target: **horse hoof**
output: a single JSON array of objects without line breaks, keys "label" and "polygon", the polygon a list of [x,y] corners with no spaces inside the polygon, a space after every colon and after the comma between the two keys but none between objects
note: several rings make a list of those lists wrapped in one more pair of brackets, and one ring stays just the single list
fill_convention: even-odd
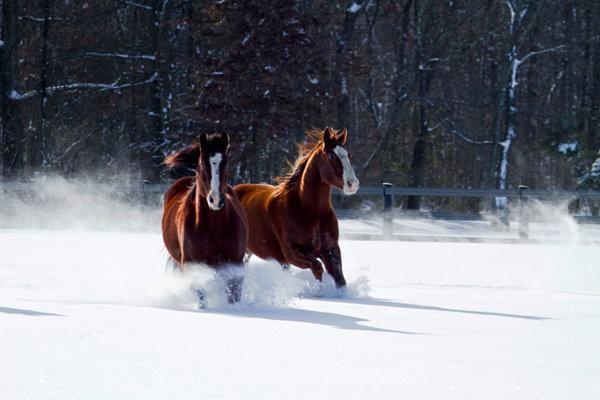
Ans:
[{"label": "horse hoof", "polygon": [[199,290],[196,290],[196,294],[197,294],[199,300],[198,307],[200,309],[204,309],[205,307],[205,296],[203,292]]},{"label": "horse hoof", "polygon": [[337,287],[336,292],[336,296],[339,297],[346,297],[347,293],[347,289],[345,285],[343,286],[341,286]]},{"label": "horse hoof", "polygon": [[318,281],[314,291],[313,293],[313,297],[321,298],[324,297],[324,291],[322,282],[320,282]]}]

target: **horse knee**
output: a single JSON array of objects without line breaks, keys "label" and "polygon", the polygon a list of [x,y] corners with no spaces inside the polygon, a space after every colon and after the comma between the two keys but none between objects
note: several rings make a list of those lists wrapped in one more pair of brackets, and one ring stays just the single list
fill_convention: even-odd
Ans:
[{"label": "horse knee", "polygon": [[322,281],[322,277],[324,270],[321,264],[319,262],[318,264],[314,264],[311,266],[311,270],[314,276],[318,281]]}]

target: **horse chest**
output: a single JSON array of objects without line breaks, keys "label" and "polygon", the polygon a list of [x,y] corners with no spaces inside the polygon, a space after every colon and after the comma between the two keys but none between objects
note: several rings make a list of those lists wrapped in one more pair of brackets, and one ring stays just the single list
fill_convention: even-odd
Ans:
[{"label": "horse chest", "polygon": [[192,223],[187,223],[186,230],[184,237],[186,238],[183,244],[185,258],[194,262],[204,262],[210,265],[216,265],[229,262],[238,262],[238,259],[242,260],[245,252],[245,240],[241,241],[235,238],[244,237],[246,233],[243,230],[243,225],[236,220],[231,220],[231,218],[219,218],[215,215],[209,213]]}]

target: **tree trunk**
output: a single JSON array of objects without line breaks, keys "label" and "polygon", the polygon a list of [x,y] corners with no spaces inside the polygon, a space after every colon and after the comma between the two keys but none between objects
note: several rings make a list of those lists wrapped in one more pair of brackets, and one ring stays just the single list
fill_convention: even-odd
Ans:
[{"label": "tree trunk", "polygon": [[146,166],[145,170],[148,174],[147,179],[153,182],[160,181],[162,169],[160,160],[156,159],[155,150],[165,140],[165,125],[163,97],[161,91],[161,70],[162,54],[160,46],[161,35],[160,34],[161,25],[160,14],[166,10],[161,10],[158,1],[152,3],[152,15],[149,20],[150,24],[149,29],[151,33],[151,37],[152,53],[154,56],[152,73],[154,77],[153,81],[150,85],[150,127],[151,131],[147,140],[150,145],[146,153]]},{"label": "tree trunk", "polygon": [[[429,81],[431,74],[423,70],[425,40],[423,28],[426,26],[422,18],[422,12],[427,6],[426,2],[415,0],[415,6],[416,45],[414,69],[416,75],[417,89],[417,97],[414,115],[416,140],[413,152],[409,173],[409,187],[421,187],[423,180],[423,172],[425,164],[426,156],[428,132],[427,110],[425,100],[428,90]],[[410,210],[420,210],[421,196],[408,196],[406,208]]]},{"label": "tree trunk", "polygon": [[41,166],[43,175],[46,175],[46,169],[48,165],[46,140],[47,138],[47,110],[48,94],[47,90],[48,84],[47,80],[48,76],[48,51],[50,7],[49,0],[41,0],[40,6],[44,16],[42,32],[42,49],[40,69],[40,119],[39,136],[37,140],[38,145],[33,149],[34,155],[30,158],[35,162],[34,167]]},{"label": "tree trunk", "polygon": [[[429,133],[428,126],[428,118],[427,107],[424,101],[428,89],[429,81],[429,75],[424,72],[419,72],[418,81],[419,86],[418,95],[419,99],[415,108],[415,122],[417,134],[417,139],[413,150],[413,154],[409,174],[409,187],[421,187],[423,182],[423,175],[427,150],[427,142]],[[421,196],[408,196],[407,204],[406,208],[410,210],[420,210]]]},{"label": "tree trunk", "polygon": [[22,143],[20,139],[22,131],[19,115],[18,101],[12,94],[17,93],[18,75],[18,52],[19,38],[18,29],[19,23],[18,14],[20,9],[19,0],[9,0],[2,3],[1,28],[0,65],[2,69],[0,73],[0,180],[13,175],[18,166],[22,166]]},{"label": "tree trunk", "polygon": [[350,105],[348,87],[348,80],[346,68],[346,59],[348,56],[348,50],[349,42],[352,38],[354,33],[355,24],[359,14],[368,2],[364,2],[358,10],[352,10],[346,9],[342,30],[337,41],[337,59],[336,86],[339,87],[340,92],[337,104],[337,112],[338,116],[336,129],[343,129],[349,126],[350,122]]}]

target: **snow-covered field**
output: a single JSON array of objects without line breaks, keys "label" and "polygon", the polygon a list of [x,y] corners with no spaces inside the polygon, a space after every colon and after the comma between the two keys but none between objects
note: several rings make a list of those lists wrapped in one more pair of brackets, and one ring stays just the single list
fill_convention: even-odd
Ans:
[{"label": "snow-covered field", "polygon": [[[600,246],[556,245],[341,241],[344,269],[349,284],[347,297],[337,298],[332,281],[326,280],[326,298],[311,297],[312,273],[294,268],[286,272],[273,263],[252,259],[247,269],[242,305],[231,308],[224,304],[219,285],[208,271],[201,271],[191,279],[211,290],[208,309],[196,310],[189,281],[165,273],[165,254],[160,234],[78,230],[0,230],[0,399],[389,399],[600,399]],[[355,223],[350,223],[350,231],[358,229]]]}]

